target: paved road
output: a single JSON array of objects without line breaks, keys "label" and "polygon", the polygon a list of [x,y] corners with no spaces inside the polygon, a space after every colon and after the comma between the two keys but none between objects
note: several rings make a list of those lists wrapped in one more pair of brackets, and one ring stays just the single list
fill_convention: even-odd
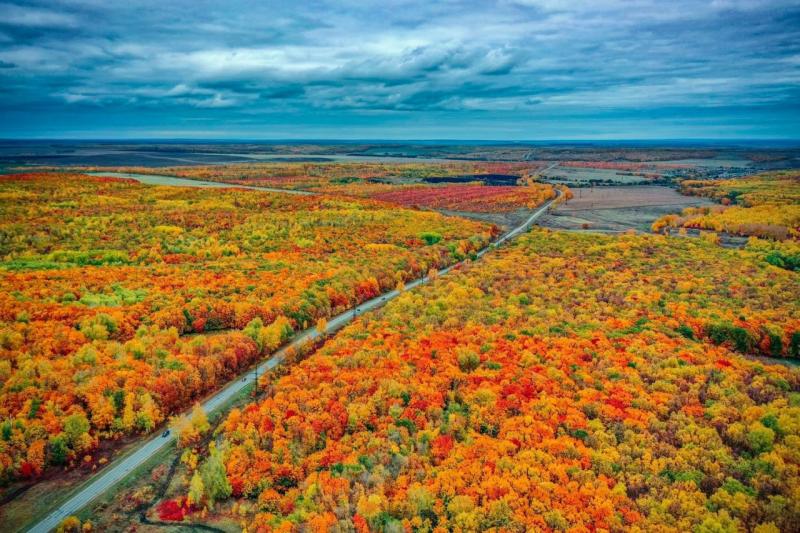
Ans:
[{"label": "paved road", "polygon": [[[95,479],[35,525],[29,531],[33,533],[47,533],[56,527],[65,517],[75,514],[97,497],[122,480],[132,471],[152,457],[160,450],[174,441],[175,437],[171,433],[163,438],[160,433],[145,442],[131,454],[111,464],[96,475]],[[208,414],[215,411],[239,393],[259,376],[281,363],[289,351],[319,337],[320,333],[314,328],[310,328],[296,335],[293,341],[285,347],[279,350],[270,358],[237,378],[201,404]],[[401,294],[398,290],[393,290],[380,296],[365,302],[355,308],[342,313],[328,321],[327,332],[338,330],[359,315],[380,307]],[[522,224],[503,235],[492,245],[479,251],[476,256],[481,257],[491,249],[527,231],[555,200],[551,200],[538,209]],[[406,290],[428,283],[430,279],[426,277],[406,283]],[[462,264],[462,262],[437,271],[439,276],[445,275]]]}]

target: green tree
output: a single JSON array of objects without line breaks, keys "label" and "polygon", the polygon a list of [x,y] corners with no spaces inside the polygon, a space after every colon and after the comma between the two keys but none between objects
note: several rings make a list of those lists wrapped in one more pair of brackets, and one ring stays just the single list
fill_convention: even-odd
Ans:
[{"label": "green tree", "polygon": [[83,413],[76,413],[66,418],[64,422],[64,433],[70,446],[73,448],[80,442],[82,435],[88,432],[90,427],[89,421]]},{"label": "green tree", "polygon": [[252,339],[258,345],[259,351],[263,351],[263,342],[261,336],[261,331],[263,327],[263,322],[260,317],[256,317],[247,324],[243,330],[243,333]]},{"label": "green tree", "polygon": [[210,453],[209,457],[203,465],[199,469],[205,489],[205,493],[208,499],[211,508],[216,501],[223,500],[229,497],[232,492],[232,488],[227,479],[226,469],[220,452],[213,443],[210,446]]},{"label": "green tree", "polygon": [[191,423],[197,431],[199,433],[204,433],[210,429],[210,425],[206,414],[204,408],[198,403],[196,403],[193,408],[191,416]]},{"label": "green tree", "polygon": [[60,433],[50,439],[49,447],[51,462],[55,464],[65,464],[69,456],[70,450],[67,437],[64,433]]},{"label": "green tree", "polygon": [[202,477],[196,470],[190,482],[190,486],[188,496],[188,503],[191,505],[200,505],[205,491],[205,486]]},{"label": "green tree", "polygon": [[428,245],[432,245],[437,243],[442,240],[442,235],[436,232],[428,231],[429,232],[424,232],[420,234],[420,238]]},{"label": "green tree", "polygon": [[773,445],[775,437],[775,432],[771,429],[766,427],[760,423],[755,423],[751,425],[750,430],[747,435],[748,444],[752,451],[757,454],[770,451]]},{"label": "green tree", "polygon": [[480,364],[480,358],[474,351],[467,349],[459,349],[457,352],[457,359],[459,367],[463,372],[469,373],[477,369]]}]

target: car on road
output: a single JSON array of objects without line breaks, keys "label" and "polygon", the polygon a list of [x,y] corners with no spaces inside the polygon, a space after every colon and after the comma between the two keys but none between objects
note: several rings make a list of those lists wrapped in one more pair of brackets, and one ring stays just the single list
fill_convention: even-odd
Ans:
[{"label": "car on road", "polygon": [[161,437],[164,438],[168,437],[170,433],[170,432],[169,428],[162,433]]}]

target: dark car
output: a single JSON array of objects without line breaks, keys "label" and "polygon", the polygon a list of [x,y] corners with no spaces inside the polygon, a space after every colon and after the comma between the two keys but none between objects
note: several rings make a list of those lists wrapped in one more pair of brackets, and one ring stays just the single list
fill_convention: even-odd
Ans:
[{"label": "dark car", "polygon": [[162,433],[161,437],[164,438],[168,437],[170,433],[170,432],[169,428]]}]

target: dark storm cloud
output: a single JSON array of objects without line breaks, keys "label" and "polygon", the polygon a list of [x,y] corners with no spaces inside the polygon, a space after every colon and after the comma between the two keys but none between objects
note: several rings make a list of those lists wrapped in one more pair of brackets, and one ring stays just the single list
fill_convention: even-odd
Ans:
[{"label": "dark storm cloud", "polygon": [[[800,89],[800,6],[797,2],[738,0],[695,1],[617,0],[562,2],[556,0],[411,2],[346,1],[270,2],[125,1],[80,0],[0,2],[0,117],[14,118],[13,126],[1,125],[0,134],[13,135],[29,126],[29,135],[75,133],[74,116],[90,129],[112,117],[123,129],[136,123],[136,134],[179,132],[194,135],[197,123],[207,120],[218,125],[211,133],[228,135],[224,123],[246,125],[230,135],[271,136],[270,126],[295,126],[311,135],[334,126],[398,130],[437,121],[437,131],[482,138],[502,135],[559,137],[558,119],[582,121],[585,131],[636,136],[651,125],[634,126],[644,116],[670,116],[678,123],[704,116],[702,135],[730,134],[729,124],[749,124],[732,133],[739,135],[797,136]],[[662,135],[674,133],[667,119]],[[761,122],[780,118],[768,128]]]}]

